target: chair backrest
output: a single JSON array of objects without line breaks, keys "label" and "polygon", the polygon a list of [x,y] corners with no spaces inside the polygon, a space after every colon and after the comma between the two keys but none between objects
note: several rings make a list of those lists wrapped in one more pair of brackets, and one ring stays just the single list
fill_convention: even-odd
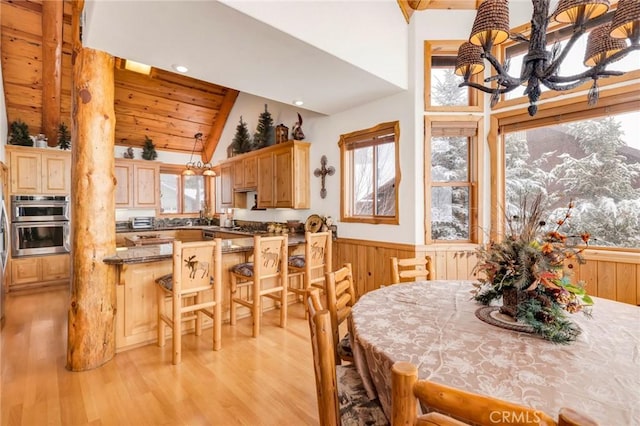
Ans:
[{"label": "chair backrest", "polygon": [[350,316],[352,307],[356,301],[356,297],[353,280],[352,267],[350,263],[345,263],[343,267],[333,272],[327,273],[327,284],[326,288],[327,308],[330,313],[334,344],[335,354],[337,358],[337,347],[339,340],[339,325]]},{"label": "chair backrest", "polygon": [[461,423],[444,416],[439,417],[442,422],[438,423],[437,416],[417,416],[417,405],[418,401],[429,408],[452,417],[471,424],[504,425],[527,425],[536,424],[541,425],[578,426],[597,426],[596,422],[589,418],[570,409],[561,409],[558,422],[542,411],[454,388],[426,380],[418,380],[417,368],[414,364],[406,362],[396,362],[392,368],[392,425],[425,425],[430,424],[441,425],[457,425]]},{"label": "chair backrest", "polygon": [[288,238],[286,234],[281,236],[262,237],[259,235],[254,235],[254,277],[259,277],[263,279],[280,275],[284,275],[285,281],[286,282],[288,251]]},{"label": "chair backrest", "polygon": [[309,283],[324,281],[326,274],[332,271],[332,232],[316,232],[318,233],[305,232],[305,273],[309,278]]},{"label": "chair backrest", "polygon": [[221,239],[208,241],[184,242],[176,240],[173,243],[173,294],[181,294],[210,289],[213,282],[221,283],[222,279],[221,264]]},{"label": "chair backrest", "polygon": [[430,256],[424,256],[424,257],[400,259],[396,257],[391,257],[391,263],[392,283],[406,282],[420,280],[432,280],[434,275],[432,262]]},{"label": "chair backrest", "polygon": [[306,292],[306,308],[309,313],[308,317],[313,353],[313,357],[320,425],[325,426],[336,426],[341,424],[340,420],[334,346],[331,327],[330,311],[320,309],[319,289],[311,289]]}]

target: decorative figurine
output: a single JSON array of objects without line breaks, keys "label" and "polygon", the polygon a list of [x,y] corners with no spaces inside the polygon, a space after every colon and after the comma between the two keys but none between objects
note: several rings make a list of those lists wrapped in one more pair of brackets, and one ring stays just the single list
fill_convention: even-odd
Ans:
[{"label": "decorative figurine", "polygon": [[292,136],[293,140],[303,140],[305,137],[301,127],[303,122],[301,115],[298,112],[298,121],[293,125],[292,130]]},{"label": "decorative figurine", "polygon": [[314,176],[321,177],[321,188],[320,195],[323,199],[327,196],[327,191],[325,187],[325,179],[326,175],[332,176],[335,172],[335,168],[332,166],[327,167],[327,159],[324,154],[321,158],[321,168],[317,168],[314,172]]},{"label": "decorative figurine", "polygon": [[128,147],[126,151],[123,153],[123,157],[126,159],[133,159],[134,157],[134,151],[132,147]]}]

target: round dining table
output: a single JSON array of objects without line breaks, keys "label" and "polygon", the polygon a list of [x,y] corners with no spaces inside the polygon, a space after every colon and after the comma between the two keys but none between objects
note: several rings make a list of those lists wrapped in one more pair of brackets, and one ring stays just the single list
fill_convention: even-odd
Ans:
[{"label": "round dining table", "polygon": [[473,281],[419,281],[383,287],[363,295],[354,306],[352,312],[352,342],[356,367],[361,375],[370,398],[378,398],[388,418],[391,412],[391,366],[398,361],[408,361],[418,366],[419,378],[535,408],[557,418],[560,408],[569,407],[591,417],[603,425],[640,425],[640,307],[595,297],[591,318],[579,313],[567,315],[583,330],[576,341],[566,344],[556,344],[529,333],[505,329],[480,320],[475,313],[481,306],[472,297]]}]

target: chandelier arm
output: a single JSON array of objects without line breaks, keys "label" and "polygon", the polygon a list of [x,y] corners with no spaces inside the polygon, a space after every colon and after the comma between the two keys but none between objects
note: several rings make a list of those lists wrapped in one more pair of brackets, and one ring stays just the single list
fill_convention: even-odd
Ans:
[{"label": "chandelier arm", "polygon": [[572,82],[568,84],[562,85],[556,83],[546,79],[541,81],[542,84],[548,88],[555,91],[564,91],[571,90],[578,87],[592,78],[583,78],[577,81],[572,80]]},{"label": "chandelier arm", "polygon": [[509,92],[520,86],[521,85],[505,85],[505,88],[500,89],[496,88],[492,88],[484,86],[484,85],[469,81],[460,83],[458,87],[470,87],[481,91],[486,93],[493,94],[495,93],[500,94],[508,93]]},{"label": "chandelier arm", "polygon": [[562,50],[560,54],[547,68],[544,73],[544,77],[552,76],[558,69],[560,65],[564,60],[573,46],[580,37],[585,33],[586,29],[584,25],[578,27],[574,27],[574,31],[567,43]]},{"label": "chandelier arm", "polygon": [[[521,84],[524,80],[509,75],[504,67],[490,51],[484,53],[484,56],[496,71],[499,75],[486,78],[485,82],[496,80],[501,80],[500,84],[506,86],[517,86]],[[492,92],[486,92],[489,93],[494,93]]]}]

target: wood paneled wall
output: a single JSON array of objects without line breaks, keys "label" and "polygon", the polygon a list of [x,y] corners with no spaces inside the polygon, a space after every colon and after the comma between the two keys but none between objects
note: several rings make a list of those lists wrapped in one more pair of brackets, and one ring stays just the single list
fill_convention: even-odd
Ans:
[{"label": "wood paneled wall", "polygon": [[[473,269],[477,261],[474,245],[440,245],[424,246],[342,238],[334,241],[333,252],[333,270],[338,269],[344,263],[351,263],[353,268],[355,289],[358,297],[391,282],[390,257],[405,258],[430,255],[434,263],[435,280],[474,280]],[[585,281],[589,295],[632,304],[640,305],[640,255],[629,251],[587,250],[584,254],[586,263],[581,265],[575,262],[568,265],[568,270],[574,272],[576,280]]]}]

